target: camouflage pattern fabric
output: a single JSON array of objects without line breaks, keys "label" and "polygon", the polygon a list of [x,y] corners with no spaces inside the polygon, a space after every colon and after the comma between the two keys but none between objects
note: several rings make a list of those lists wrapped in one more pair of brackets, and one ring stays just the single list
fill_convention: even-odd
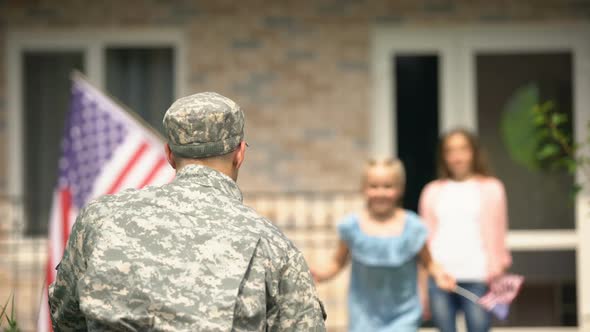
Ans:
[{"label": "camouflage pattern fabric", "polygon": [[149,187],[142,190],[127,190],[115,195],[103,197],[91,203],[82,210],[72,230],[55,282],[50,289],[51,317],[55,331],[323,331],[325,315],[303,256],[277,228],[250,208],[242,205],[242,194],[233,180],[218,171],[199,165],[189,165],[181,169],[173,183],[159,187]]},{"label": "camouflage pattern fabric", "polygon": [[172,104],[164,116],[163,123],[171,150],[179,157],[195,159],[221,155],[233,151],[244,138],[244,125],[245,119],[240,107],[230,99],[213,92],[204,92],[181,98]]}]

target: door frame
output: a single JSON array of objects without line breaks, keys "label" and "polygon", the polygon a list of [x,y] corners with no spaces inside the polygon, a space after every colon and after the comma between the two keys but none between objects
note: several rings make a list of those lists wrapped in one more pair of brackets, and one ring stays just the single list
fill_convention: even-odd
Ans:
[{"label": "door frame", "polygon": [[[574,130],[577,141],[581,141],[589,134],[586,125],[590,119],[590,58],[590,24],[554,24],[532,25],[507,24],[503,25],[474,25],[439,27],[403,27],[392,25],[378,25],[373,28],[371,38],[371,70],[373,89],[370,128],[371,153],[378,155],[397,154],[395,129],[396,123],[395,82],[391,60],[394,55],[417,53],[434,53],[439,55],[439,130],[443,132],[455,127],[464,127],[477,132],[477,101],[475,61],[474,54],[481,51],[503,51],[512,53],[536,51],[569,51],[572,55],[572,67]],[[585,331],[590,329],[590,244],[581,240],[590,238],[590,192],[586,191],[579,194],[576,200],[576,227],[571,230],[527,230],[509,231],[507,243],[511,251],[576,250],[577,273],[578,328],[573,330]],[[582,174],[578,173],[576,179],[581,180]]]}]

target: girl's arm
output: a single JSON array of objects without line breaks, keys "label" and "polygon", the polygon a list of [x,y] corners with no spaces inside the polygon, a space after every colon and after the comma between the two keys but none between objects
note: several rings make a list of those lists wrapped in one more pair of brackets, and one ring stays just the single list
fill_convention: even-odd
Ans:
[{"label": "girl's arm", "polygon": [[432,258],[430,251],[427,245],[424,245],[419,254],[420,260],[424,268],[430,276],[432,276],[434,280],[439,288],[448,291],[453,291],[456,286],[456,280],[442,269]]},{"label": "girl's arm", "polygon": [[348,247],[344,241],[340,240],[337,250],[331,260],[325,266],[320,269],[316,268],[312,268],[311,271],[314,278],[317,282],[322,282],[328,280],[332,278],[340,272],[346,265],[350,258],[350,255]]},{"label": "girl's arm", "polygon": [[428,273],[422,265],[418,265],[418,284],[419,296],[422,307],[422,314],[424,320],[429,320],[431,317],[431,313],[429,304],[428,285]]}]

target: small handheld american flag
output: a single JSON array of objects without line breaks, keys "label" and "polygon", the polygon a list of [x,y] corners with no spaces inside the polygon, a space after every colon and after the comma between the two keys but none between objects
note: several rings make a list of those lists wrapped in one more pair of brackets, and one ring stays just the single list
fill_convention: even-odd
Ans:
[{"label": "small handheld american flag", "polygon": [[510,305],[517,296],[524,281],[524,276],[513,274],[506,274],[493,280],[490,285],[490,289],[488,293],[481,297],[479,297],[473,293],[461,287],[457,286],[455,290],[456,293],[480,305],[488,311],[495,315],[499,320],[507,320]]}]

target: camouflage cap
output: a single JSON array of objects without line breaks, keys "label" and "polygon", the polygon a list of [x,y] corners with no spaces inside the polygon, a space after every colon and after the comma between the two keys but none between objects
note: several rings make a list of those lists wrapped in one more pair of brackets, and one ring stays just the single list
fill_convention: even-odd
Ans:
[{"label": "camouflage cap", "polygon": [[244,126],[245,118],[240,106],[230,99],[214,92],[203,92],[180,98],[171,105],[164,116],[163,123],[170,148],[177,156],[196,159],[222,155],[233,151],[244,138]]}]

